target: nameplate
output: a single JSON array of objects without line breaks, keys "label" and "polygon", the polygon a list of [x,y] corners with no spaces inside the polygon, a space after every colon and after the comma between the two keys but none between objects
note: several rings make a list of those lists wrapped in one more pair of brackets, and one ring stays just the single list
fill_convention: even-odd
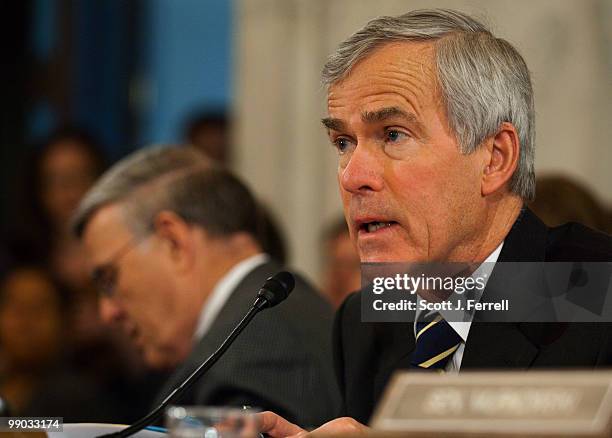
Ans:
[{"label": "nameplate", "polygon": [[401,372],[393,377],[371,421],[371,425],[376,432],[398,432],[406,436],[417,436],[421,434],[436,436],[515,436],[575,436],[609,437],[612,412],[612,372],[578,371],[562,371],[548,372],[532,371],[528,372],[466,372],[459,374],[439,374],[423,372]]}]

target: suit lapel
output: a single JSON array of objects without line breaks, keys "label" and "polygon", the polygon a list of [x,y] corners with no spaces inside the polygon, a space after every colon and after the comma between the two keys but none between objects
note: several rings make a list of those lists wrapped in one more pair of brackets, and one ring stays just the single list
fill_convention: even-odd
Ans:
[{"label": "suit lapel", "polygon": [[[471,327],[462,360],[461,369],[488,368],[528,368],[536,357],[539,351],[537,344],[532,341],[530,336],[526,334],[524,325],[516,323],[499,323],[479,322],[477,312],[474,322]],[[498,262],[507,262],[544,261],[546,248],[547,228],[528,208],[524,208],[506,238]],[[494,285],[495,279],[495,268],[489,281]],[[483,297],[487,294],[486,288]]]}]

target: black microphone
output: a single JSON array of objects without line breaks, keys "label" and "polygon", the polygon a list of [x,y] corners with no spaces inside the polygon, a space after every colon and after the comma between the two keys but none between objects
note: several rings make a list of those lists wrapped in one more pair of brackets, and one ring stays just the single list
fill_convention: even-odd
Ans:
[{"label": "black microphone", "polygon": [[257,294],[257,298],[253,306],[263,309],[263,308],[276,306],[279,303],[286,299],[295,286],[295,281],[294,277],[290,272],[282,271],[272,277],[268,278]]},{"label": "black microphone", "polygon": [[295,278],[290,272],[282,271],[267,279],[259,291],[256,300],[243,318],[215,352],[210,355],[196,370],[167,396],[157,408],[127,428],[120,431],[100,436],[98,438],[108,437],[121,438],[128,437],[150,425],[163,414],[164,409],[171,403],[176,400],[187,390],[207,371],[216,363],[257,313],[266,308],[273,307],[286,299],[295,286]]}]

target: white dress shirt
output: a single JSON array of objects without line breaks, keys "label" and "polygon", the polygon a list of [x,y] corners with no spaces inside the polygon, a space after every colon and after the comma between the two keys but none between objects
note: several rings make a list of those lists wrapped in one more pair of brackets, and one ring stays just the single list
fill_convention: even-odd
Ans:
[{"label": "white dress shirt", "polygon": [[[452,321],[453,317],[445,315],[446,311],[443,310],[438,312],[448,323],[463,340],[447,364],[445,370],[448,372],[458,372],[460,369],[465,348],[465,344],[468,338],[473,318],[473,313],[468,321]],[[502,242],[485,260],[472,274],[471,277],[476,278],[485,278],[484,286],[485,287],[501,252],[504,242]],[[474,298],[478,303],[482,297],[484,289],[474,289]],[[419,319],[420,312],[417,309],[414,326],[415,336],[416,338],[416,323]],[[417,295],[417,301],[420,299]]]},{"label": "white dress shirt", "polygon": [[193,343],[198,342],[208,331],[224,305],[227,301],[238,284],[252,271],[259,266],[269,261],[269,255],[262,253],[250,257],[240,262],[231,268],[217,283],[202,307],[193,337]]}]

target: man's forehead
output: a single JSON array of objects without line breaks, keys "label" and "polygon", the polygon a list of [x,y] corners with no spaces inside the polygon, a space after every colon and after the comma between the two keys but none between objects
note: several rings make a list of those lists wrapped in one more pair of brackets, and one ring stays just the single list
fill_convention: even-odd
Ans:
[{"label": "man's forehead", "polygon": [[126,225],[124,217],[123,210],[119,204],[114,203],[105,205],[93,212],[84,230],[83,237],[83,241],[89,249],[94,248],[101,250],[114,247],[116,242],[122,242],[132,237]]},{"label": "man's forehead", "polygon": [[434,75],[435,59],[435,44],[431,42],[399,41],[385,43],[374,48],[353,66],[346,78],[351,78],[355,72],[364,70],[369,71],[375,71],[385,67],[393,66],[407,71],[411,70],[415,70],[426,76]]},{"label": "man's forehead", "polygon": [[382,93],[385,89],[396,92],[405,93],[410,97],[415,98],[422,101],[436,93],[435,48],[433,42],[392,42],[377,48],[363,59],[356,63],[348,74],[343,78],[330,85],[328,89],[328,109],[332,109],[339,101],[350,95],[367,90],[377,90]]}]

